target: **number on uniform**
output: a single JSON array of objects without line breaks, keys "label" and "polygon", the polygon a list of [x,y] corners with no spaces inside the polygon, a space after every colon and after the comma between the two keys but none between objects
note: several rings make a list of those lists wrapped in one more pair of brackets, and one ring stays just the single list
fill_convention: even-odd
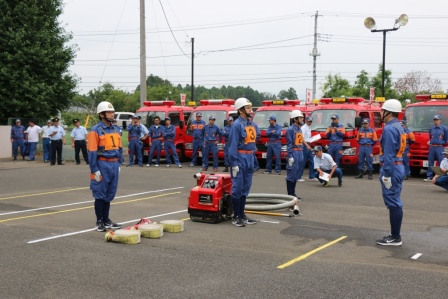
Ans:
[{"label": "number on uniform", "polygon": [[246,128],[245,126],[246,133],[245,144],[251,143],[255,143],[256,137],[256,131],[254,127],[252,126],[247,126]]}]

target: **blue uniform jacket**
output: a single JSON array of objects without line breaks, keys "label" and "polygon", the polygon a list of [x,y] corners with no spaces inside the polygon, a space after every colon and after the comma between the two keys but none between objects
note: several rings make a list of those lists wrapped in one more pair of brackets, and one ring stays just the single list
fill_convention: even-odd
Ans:
[{"label": "blue uniform jacket", "polygon": [[378,140],[377,141],[377,136],[375,131],[371,128],[366,129],[362,128],[361,127],[358,131],[357,140],[358,138],[358,143],[361,145],[372,145],[372,146],[376,144]]},{"label": "blue uniform jacket", "polygon": [[295,124],[292,124],[286,131],[287,150],[288,154],[288,158],[291,158],[294,150],[294,148],[303,148],[303,135],[301,130],[300,127]]},{"label": "blue uniform jacket", "polygon": [[273,125],[270,125],[266,130],[266,135],[269,139],[269,141],[272,141],[281,140],[281,135],[282,129],[281,125],[277,124]]},{"label": "blue uniform jacket", "polygon": [[11,130],[10,139],[23,139],[25,138],[25,134],[24,131],[26,130],[24,126],[20,125],[21,126],[15,126],[17,125],[13,126]]},{"label": "blue uniform jacket", "polygon": [[174,141],[176,133],[176,126],[172,125],[168,126],[165,126],[164,129],[164,136],[166,140]]},{"label": "blue uniform jacket", "polygon": [[[99,170],[97,163],[98,157],[99,156],[106,158],[118,158],[118,162],[121,164],[123,161],[121,136],[120,135],[120,128],[116,125],[107,126],[104,122],[100,121],[97,125],[93,126],[88,136],[89,162],[91,173],[94,173]],[[106,139],[105,134],[110,134],[114,136],[108,136],[112,139]],[[110,149],[106,150],[107,145],[108,146],[116,149]]]},{"label": "blue uniform jacket", "polygon": [[127,128],[129,136],[129,138],[138,138],[139,140],[142,130],[142,129],[140,125],[135,125],[129,124]]},{"label": "blue uniform jacket", "polygon": [[193,139],[202,139],[202,129],[204,128],[205,124],[205,122],[201,120],[202,121],[193,120],[190,127],[193,133]]},{"label": "blue uniform jacket", "polygon": [[256,131],[254,126],[250,123],[240,116],[237,120],[235,120],[231,127],[229,145],[229,162],[231,167],[238,166],[238,150],[251,151],[256,151],[255,139],[256,141]]},{"label": "blue uniform jacket", "polygon": [[220,141],[220,130],[218,126],[214,125],[205,125],[203,129],[202,130],[202,137],[205,143],[206,142]]},{"label": "blue uniform jacket", "polygon": [[382,163],[383,172],[385,177],[391,177],[393,168],[396,161],[397,162],[402,161],[402,156],[406,146],[406,135],[402,127],[399,123],[397,119],[394,118],[388,122],[385,126],[380,139],[380,163]]},{"label": "blue uniform jacket", "polygon": [[345,130],[344,126],[338,123],[337,125],[333,127],[333,126],[328,127],[326,133],[326,137],[330,139],[330,142],[342,142],[345,134]]},{"label": "blue uniform jacket", "polygon": [[415,137],[414,140],[410,140],[412,139],[409,137],[411,132],[408,128],[404,128],[404,132],[406,133],[407,137],[406,142],[408,147],[411,144],[415,142]]},{"label": "blue uniform jacket", "polygon": [[429,132],[430,144],[439,145],[444,145],[447,143],[448,139],[448,132],[446,127],[442,125],[441,124],[438,128],[434,125],[432,125],[429,130]]},{"label": "blue uniform jacket", "polygon": [[159,139],[163,139],[164,129],[164,127],[160,125],[159,125],[157,129],[155,125],[151,125],[149,131],[149,137],[153,140]]},{"label": "blue uniform jacket", "polygon": [[221,130],[220,135],[225,138],[224,139],[226,143],[229,141],[229,136],[231,127],[232,126],[228,125],[226,126]]}]

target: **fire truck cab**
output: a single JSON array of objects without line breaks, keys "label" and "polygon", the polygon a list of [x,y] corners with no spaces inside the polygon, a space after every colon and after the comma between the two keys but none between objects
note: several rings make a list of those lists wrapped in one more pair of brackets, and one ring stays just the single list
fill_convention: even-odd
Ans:
[{"label": "fire truck cab", "polygon": [[[185,157],[185,148],[184,135],[186,135],[186,128],[185,124],[188,120],[194,110],[192,107],[182,106],[175,106],[175,101],[145,101],[143,106],[136,113],[136,115],[141,117],[141,123],[149,129],[150,126],[154,124],[154,117],[159,116],[161,121],[160,123],[163,127],[165,124],[165,118],[169,117],[172,125],[176,126],[176,134],[174,142],[176,147],[176,150],[180,160],[183,161]],[[147,160],[150,150],[149,141],[149,137],[144,140],[143,156],[144,160]],[[165,157],[164,147],[162,145],[162,151],[161,156]]]},{"label": "fire truck cab", "polygon": [[[209,117],[213,115],[216,119],[214,124],[222,130],[227,123],[227,118],[232,115],[236,120],[237,114],[234,105],[235,100],[231,99],[224,99],[220,100],[214,99],[209,100],[200,100],[200,106],[197,106],[188,121],[186,126],[185,145],[185,156],[192,159],[193,149],[193,140],[191,126],[191,122],[196,119],[196,114],[201,111],[202,115],[202,119],[206,125],[209,123]],[[218,159],[224,159],[224,145],[223,141],[218,144]],[[198,153],[199,157],[202,157],[202,153],[200,150]]]},{"label": "fire truck cab", "polygon": [[442,118],[442,125],[448,126],[448,94],[423,94],[421,95],[416,95],[416,103],[406,105],[404,118],[407,122],[407,127],[415,135],[415,142],[410,145],[410,167],[412,176],[419,176],[421,169],[428,169],[428,158],[429,148],[428,144],[429,138],[429,128],[434,124],[433,120],[434,114],[440,114]]},{"label": "fire truck cab", "polygon": [[[299,100],[266,100],[262,102],[262,106],[257,109],[254,115],[253,122],[259,127],[261,135],[260,139],[256,142],[257,148],[256,155],[258,159],[266,159],[267,153],[267,149],[268,137],[266,137],[266,130],[270,125],[268,120],[271,115],[275,116],[277,121],[276,122],[282,126],[282,137],[281,141],[282,147],[281,155],[280,159],[284,161],[287,159],[287,153],[286,148],[287,144],[285,136],[286,130],[291,125],[290,113],[294,110],[300,110],[305,116],[309,116],[310,112],[315,109],[315,104],[301,104]],[[274,157],[275,160],[278,157]]]},{"label": "fire truck cab", "polygon": [[[355,167],[358,165],[359,144],[356,139],[358,130],[362,125],[362,121],[365,117],[369,119],[371,128],[375,130],[378,138],[380,138],[383,128],[380,114],[381,110],[381,104],[386,100],[382,97],[379,97],[372,103],[360,97],[341,97],[337,98],[323,98],[319,101],[320,105],[316,107],[311,114],[313,121],[311,128],[313,136],[320,134],[321,138],[312,144],[321,146],[325,149],[328,148],[329,140],[326,136],[326,130],[331,124],[331,116],[335,114],[339,116],[339,123],[345,126],[345,136],[343,140],[343,151],[340,166]],[[379,142],[373,148],[373,164],[379,164]]]}]

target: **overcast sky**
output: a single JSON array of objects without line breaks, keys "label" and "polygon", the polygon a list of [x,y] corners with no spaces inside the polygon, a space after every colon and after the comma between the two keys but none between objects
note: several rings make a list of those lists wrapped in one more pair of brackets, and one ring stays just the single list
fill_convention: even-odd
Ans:
[{"label": "overcast sky", "polygon": [[[278,94],[281,89],[295,88],[300,99],[305,99],[305,88],[312,88],[312,52],[314,39],[314,13],[319,11],[317,48],[320,54],[317,60],[317,98],[320,94],[320,87],[326,75],[338,73],[353,82],[362,69],[372,74],[376,73],[382,60],[382,33],[372,33],[363,26],[364,19],[369,16],[374,18],[378,29],[391,29],[397,17],[404,13],[409,16],[409,23],[397,31],[387,34],[386,57],[386,68],[391,70],[394,79],[400,78],[410,71],[429,71],[433,77],[441,79],[444,89],[448,89],[448,50],[448,2],[440,0],[413,1],[397,0],[362,1],[358,0],[305,0],[225,0],[146,0],[147,75],[154,74],[184,86],[191,82],[191,38],[195,38],[195,85],[211,86],[233,85],[250,86],[258,91]],[[79,91],[85,93],[100,86],[100,82],[111,82],[115,87],[132,92],[139,83],[139,18],[140,0],[65,0],[65,8],[60,20],[67,31],[73,34],[72,44],[77,44],[79,49],[71,71],[80,78]]]}]

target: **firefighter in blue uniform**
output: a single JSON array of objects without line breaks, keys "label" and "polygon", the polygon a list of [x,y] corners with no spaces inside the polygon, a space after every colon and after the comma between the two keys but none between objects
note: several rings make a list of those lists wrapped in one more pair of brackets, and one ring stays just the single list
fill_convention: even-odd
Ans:
[{"label": "firefighter in blue uniform", "polygon": [[202,130],[205,125],[205,123],[202,119],[202,113],[197,111],[196,116],[196,120],[192,121],[190,128],[192,132],[193,138],[193,145],[192,143],[193,148],[192,159],[191,163],[189,167],[194,167],[196,164],[196,160],[198,155],[198,151],[203,151],[203,141]]},{"label": "firefighter in blue uniform", "polygon": [[97,113],[101,121],[92,128],[88,136],[89,162],[91,177],[90,188],[95,199],[94,205],[96,217],[96,230],[102,232],[109,228],[117,229],[122,227],[109,218],[110,206],[111,202],[114,198],[117,190],[120,167],[123,159],[122,144],[119,127],[113,124],[115,110],[112,104],[104,101],[97,106]]},{"label": "firefighter in blue uniform", "polygon": [[180,168],[182,168],[182,166],[179,160],[174,142],[176,135],[176,126],[172,125],[171,126],[171,121],[169,117],[165,117],[164,138],[164,146],[166,161],[167,164],[166,167],[170,167],[171,165],[171,160],[169,152],[171,151],[173,158],[175,164]]},{"label": "firefighter in blue uniform", "polygon": [[160,124],[160,117],[156,115],[154,118],[154,125],[151,125],[149,129],[149,140],[150,152],[148,158],[148,162],[146,166],[149,167],[152,165],[152,161],[155,149],[156,151],[157,149],[157,155],[155,167],[159,166],[161,154],[163,138],[164,128]]},{"label": "firefighter in blue uniform", "polygon": [[127,128],[128,132],[128,140],[129,142],[128,147],[130,152],[129,153],[129,162],[128,166],[131,167],[133,166],[135,158],[135,156],[137,156],[138,166],[141,167],[143,166],[142,158],[142,154],[140,144],[140,138],[142,131],[142,129],[138,122],[139,118],[138,116],[134,116],[133,115],[131,124],[129,124]]},{"label": "firefighter in blue uniform", "polygon": [[281,138],[282,128],[280,124],[276,124],[276,117],[272,115],[269,118],[270,126],[266,130],[266,137],[268,137],[267,151],[266,162],[266,170],[262,173],[266,174],[270,174],[272,170],[272,160],[274,154],[276,161],[275,159],[276,164],[275,169],[276,174],[281,175],[281,160],[280,156],[281,152]]},{"label": "firefighter in blue uniform", "polygon": [[[10,138],[13,148],[13,160],[17,160],[18,150],[19,146],[20,148],[20,152],[23,153],[25,152],[24,146],[25,138],[25,127],[21,125],[21,123],[20,119],[17,119],[14,126],[11,129]],[[25,160],[25,157],[22,153],[22,159]]]},{"label": "firefighter in blue uniform", "polygon": [[339,124],[339,115],[332,115],[331,118],[332,122],[330,126],[326,131],[326,136],[329,140],[329,145],[328,152],[333,158],[338,167],[340,166],[340,162],[342,155],[342,146],[343,138],[345,134],[345,127],[341,124]]},{"label": "firefighter in blue uniform", "polygon": [[411,173],[410,172],[410,144],[414,143],[415,141],[415,137],[413,133],[407,127],[407,122],[403,119],[400,123],[405,132],[406,136],[406,146],[405,150],[403,154],[403,163],[405,171],[405,175],[404,180],[408,180],[409,177]]},{"label": "firefighter in blue uniform", "polygon": [[221,138],[220,135],[220,131],[219,127],[214,124],[216,119],[214,116],[209,116],[209,124],[204,126],[202,130],[202,134],[204,142],[204,148],[202,160],[202,170],[205,171],[208,169],[208,164],[209,154],[211,150],[213,157],[213,171],[216,172],[218,171],[218,149],[217,145]]},{"label": "firefighter in blue uniform", "polygon": [[355,179],[359,179],[363,178],[364,170],[364,163],[366,164],[368,172],[368,179],[372,179],[373,169],[373,164],[372,166],[373,158],[372,147],[376,144],[378,140],[376,132],[370,126],[370,121],[368,118],[364,118],[362,123],[362,127],[358,131],[357,138],[358,144],[359,142],[360,148],[358,158],[358,170],[359,172]]},{"label": "firefighter in blue uniform", "polygon": [[441,116],[437,113],[433,118],[434,124],[429,129],[429,145],[428,162],[427,179],[423,180],[430,183],[433,179],[434,173],[430,166],[434,166],[434,162],[437,161],[439,166],[444,157],[443,153],[443,149],[448,141],[448,130],[445,126],[441,124]]},{"label": "firefighter in blue uniform", "polygon": [[389,218],[391,229],[391,234],[376,241],[378,245],[385,245],[398,246],[402,245],[401,232],[401,227],[403,215],[401,196],[402,185],[404,174],[404,167],[402,162],[402,158],[406,145],[406,135],[403,129],[397,119],[398,115],[402,110],[401,104],[398,100],[390,99],[383,104],[381,112],[381,119],[386,124],[380,138],[380,180],[382,191],[383,199],[386,206],[389,210]]},{"label": "firefighter in blue uniform", "polygon": [[220,134],[224,139],[225,144],[224,145],[224,165],[225,167],[223,171],[226,172],[230,171],[229,170],[229,156],[228,152],[229,142],[229,136],[231,127],[233,123],[233,117],[231,116],[229,116],[227,120],[227,125],[222,129]]},{"label": "firefighter in blue uniform", "polygon": [[294,123],[286,130],[286,134],[287,148],[288,158],[286,166],[287,175],[286,176],[286,181],[287,193],[300,199],[302,198],[297,196],[295,191],[298,178],[300,174],[300,167],[302,166],[304,157],[303,154],[303,146],[305,145],[307,149],[311,150],[310,146],[306,142],[300,128],[300,124],[302,123],[304,116],[300,110],[292,110],[290,117]]},{"label": "firefighter in blue uniform", "polygon": [[232,188],[232,204],[234,212],[233,224],[238,227],[242,227],[248,224],[256,224],[256,222],[245,215],[244,211],[247,197],[250,191],[254,169],[254,156],[253,154],[256,149],[255,140],[256,142],[256,131],[254,126],[248,123],[248,118],[252,111],[252,104],[247,98],[240,98],[235,101],[235,107],[239,116],[234,122],[231,127],[229,145],[229,159],[231,168]]}]

